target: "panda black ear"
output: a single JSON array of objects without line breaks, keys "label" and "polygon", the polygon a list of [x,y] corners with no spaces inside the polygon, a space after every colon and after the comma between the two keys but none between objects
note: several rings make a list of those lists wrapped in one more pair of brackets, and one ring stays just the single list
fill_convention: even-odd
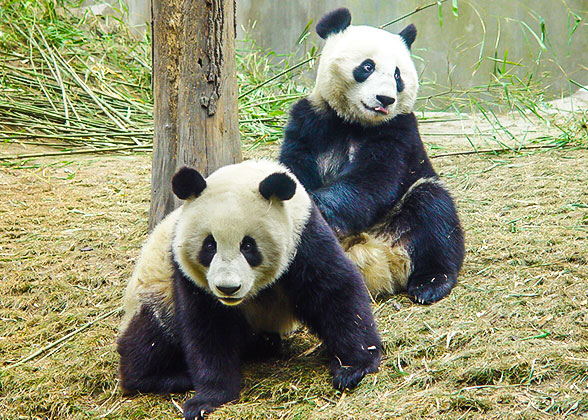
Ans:
[{"label": "panda black ear", "polygon": [[296,190],[296,183],[291,177],[284,173],[277,172],[266,177],[259,185],[259,191],[264,198],[269,200],[271,196],[275,196],[282,201],[291,199],[294,195]]},{"label": "panda black ear", "polygon": [[180,199],[184,200],[191,197],[194,198],[198,197],[206,187],[206,181],[199,172],[194,169],[187,167],[182,167],[174,176],[172,180],[172,189],[175,195]]},{"label": "panda black ear", "polygon": [[324,15],[320,20],[316,26],[316,32],[322,39],[326,39],[329,35],[340,32],[344,30],[350,25],[351,21],[351,16],[350,11],[346,8],[340,8],[332,11]]},{"label": "panda black ear", "polygon": [[404,40],[407,45],[407,46],[410,50],[412,44],[416,38],[417,32],[416,26],[414,24],[410,24],[402,30],[399,34]]}]

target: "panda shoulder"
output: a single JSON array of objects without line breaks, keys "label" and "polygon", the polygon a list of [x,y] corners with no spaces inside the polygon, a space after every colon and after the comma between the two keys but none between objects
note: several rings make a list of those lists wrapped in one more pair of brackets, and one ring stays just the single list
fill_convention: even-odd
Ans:
[{"label": "panda shoulder", "polygon": [[398,120],[395,130],[396,131],[403,134],[403,136],[411,142],[416,142],[420,144],[421,140],[420,134],[418,128],[418,121],[414,113],[412,111],[411,113],[399,115],[397,118]]},{"label": "panda shoulder", "polygon": [[173,266],[171,254],[171,241],[176,223],[180,216],[181,209],[177,209],[164,218],[154,229],[143,246],[135,268],[126,288],[124,298],[124,314],[121,321],[120,334],[124,333],[128,327],[132,318],[140,309],[143,305],[147,305],[160,317],[166,316],[171,310],[173,303]]},{"label": "panda shoulder", "polygon": [[331,117],[327,114],[319,111],[308,99],[305,98],[300,100],[291,107],[290,112],[290,117],[287,125],[285,129],[286,137],[303,137],[309,135],[315,136],[321,132],[327,125],[326,122]]},{"label": "panda shoulder", "polygon": [[[300,233],[300,238],[296,248],[296,252],[287,272],[286,277],[290,279],[297,278],[301,275],[314,275],[318,273],[329,273],[329,276],[349,270],[354,270],[351,261],[347,259],[334,233],[322,216],[317,206],[312,202],[309,216],[304,227]],[[333,282],[335,277],[329,277]]]},{"label": "panda shoulder", "polygon": [[291,107],[290,111],[290,115],[291,119],[301,120],[310,117],[317,117],[317,114],[313,107],[311,103],[307,98],[303,98],[298,101]]},{"label": "panda shoulder", "polygon": [[174,211],[164,218],[154,229],[143,246],[138,260],[127,289],[127,294],[132,290],[131,294],[144,295],[156,295],[165,300],[169,299],[171,295],[173,271],[173,266],[171,252],[171,245],[173,233],[177,222],[181,214],[181,208]]}]

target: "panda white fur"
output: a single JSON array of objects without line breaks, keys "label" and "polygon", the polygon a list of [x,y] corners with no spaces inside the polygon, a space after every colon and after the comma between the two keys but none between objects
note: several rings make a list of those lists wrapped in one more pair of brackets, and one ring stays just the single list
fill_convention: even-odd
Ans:
[{"label": "panda white fur", "polygon": [[197,394],[184,405],[185,419],[199,418],[224,403],[238,398],[241,380],[240,361],[250,356],[272,355],[279,347],[280,335],[292,330],[298,321],[304,323],[323,340],[330,355],[334,386],[339,389],[354,388],[366,373],[377,371],[381,355],[381,345],[372,316],[369,297],[358,271],[346,257],[332,232],[296,178],[283,165],[268,161],[249,161],[219,169],[205,180],[194,169],[184,168],[175,175],[172,184],[174,193],[186,202],[156,226],[144,246],[125,294],[125,309],[118,345],[121,386],[127,391],[166,393],[195,390]]},{"label": "panda white fur", "polygon": [[331,108],[346,122],[369,126],[380,125],[393,119],[398,115],[411,113],[416,101],[419,84],[418,75],[408,47],[416,35],[416,30],[413,25],[409,26],[399,35],[369,26],[357,26],[349,25],[351,17],[347,14],[344,21],[348,26],[341,30],[332,31],[331,21],[323,19],[317,26],[317,32],[327,39],[322,51],[314,89],[308,99],[317,110],[326,111]]},{"label": "panda white fur", "polygon": [[279,160],[292,171],[307,190],[329,224],[340,238],[347,253],[360,269],[372,294],[405,292],[418,303],[432,303],[446,296],[454,286],[464,258],[464,243],[463,234],[452,197],[439,179],[428,158],[419,134],[416,118],[412,112],[418,93],[418,75],[411,57],[410,48],[416,37],[416,27],[410,24],[398,34],[367,26],[352,26],[350,11],[342,7],[327,14],[317,23],[316,32],[326,41],[320,58],[315,87],[311,94],[292,106]]}]

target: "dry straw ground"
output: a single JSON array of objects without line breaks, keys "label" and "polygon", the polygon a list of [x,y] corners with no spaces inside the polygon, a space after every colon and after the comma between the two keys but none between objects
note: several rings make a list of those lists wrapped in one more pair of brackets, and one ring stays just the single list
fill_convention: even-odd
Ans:
[{"label": "dry straw ground", "polygon": [[[367,376],[356,391],[343,393],[332,390],[325,360],[314,338],[302,331],[289,338],[283,358],[245,366],[242,399],[217,411],[211,419],[517,419],[588,418],[588,133],[586,129],[587,94],[580,102],[584,118],[546,132],[542,122],[526,116],[545,111],[541,91],[529,78],[515,78],[505,63],[494,70],[495,83],[447,96],[458,112],[478,112],[477,122],[462,114],[418,115],[432,156],[476,149],[535,147],[518,153],[451,155],[433,161],[456,197],[467,236],[467,256],[458,286],[448,298],[433,306],[414,305],[403,295],[379,300],[374,305],[386,352],[379,374]],[[73,15],[55,9],[56,1],[0,0],[0,48],[2,52],[0,160],[0,419],[179,419],[181,405],[188,395],[123,397],[117,385],[117,357],[115,345],[123,289],[146,235],[150,179],[150,155],[141,154],[112,157],[75,157],[1,160],[9,156],[99,147],[149,150],[151,119],[149,42],[132,42],[112,20]],[[241,91],[240,119],[243,138],[258,148],[245,155],[275,157],[290,101],[306,94],[294,78],[290,64],[272,64],[273,53],[243,42],[237,56]],[[568,42],[582,37],[581,16],[568,9]],[[481,93],[514,114],[497,119],[476,94]],[[549,108],[556,114],[567,115],[561,104]],[[547,51],[535,57],[558,60]]]},{"label": "dry straw ground", "polygon": [[[241,401],[221,408],[211,419],[377,419],[388,418],[495,419],[588,418],[588,149],[579,147],[521,154],[448,156],[433,162],[456,197],[467,236],[467,256],[458,286],[448,298],[433,306],[418,306],[401,295],[377,301],[374,308],[387,352],[378,374],[367,376],[356,391],[341,393],[332,390],[324,356],[313,337],[301,331],[290,337],[283,358],[245,366]],[[41,160],[27,168],[1,167],[0,178],[0,419],[27,419],[175,419],[180,417],[179,408],[188,395],[123,397],[117,386],[115,340],[120,313],[112,314],[19,366],[13,364],[120,306],[123,289],[146,234],[150,179],[150,155],[132,155],[115,157],[77,157],[66,160]],[[443,129],[444,124],[422,126],[435,142],[434,132]],[[255,150],[257,155],[275,155],[275,145]],[[31,151],[12,146],[1,149],[4,154]]]}]

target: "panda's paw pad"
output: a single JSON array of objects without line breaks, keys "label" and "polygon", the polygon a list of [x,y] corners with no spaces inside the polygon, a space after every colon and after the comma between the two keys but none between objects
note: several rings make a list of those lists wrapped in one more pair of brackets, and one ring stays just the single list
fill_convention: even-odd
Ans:
[{"label": "panda's paw pad", "polygon": [[354,389],[359,383],[363,378],[367,372],[366,368],[360,367],[342,366],[334,373],[333,378],[333,384],[334,388],[340,391],[344,391],[346,389]]},{"label": "panda's paw pad", "polygon": [[184,404],[183,410],[184,420],[204,420],[208,414],[210,414],[215,408],[210,404],[203,401],[199,397],[195,397],[190,399]]}]

